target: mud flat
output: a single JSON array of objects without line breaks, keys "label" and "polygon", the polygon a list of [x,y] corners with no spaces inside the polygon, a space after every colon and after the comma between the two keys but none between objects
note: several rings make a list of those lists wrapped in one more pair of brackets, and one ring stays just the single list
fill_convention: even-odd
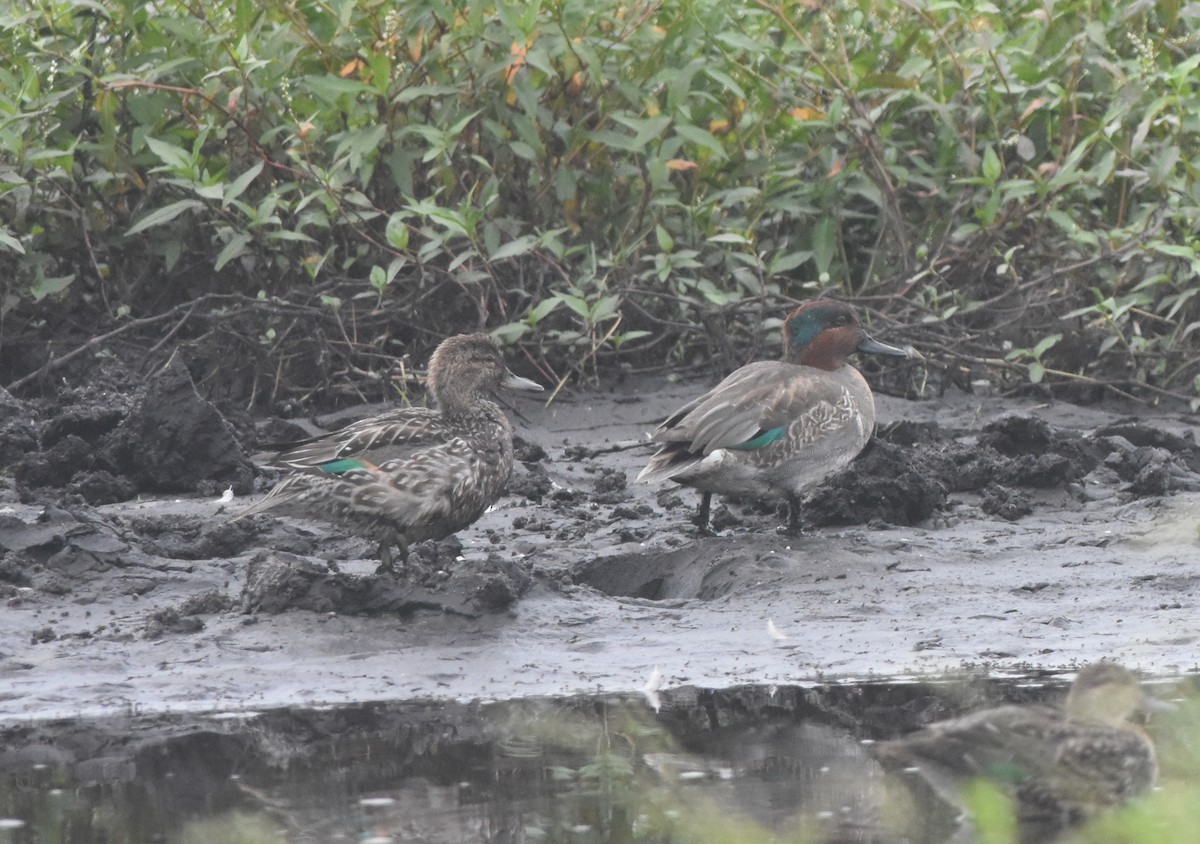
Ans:
[{"label": "mud flat", "polygon": [[252,499],[253,475],[235,445],[252,435],[244,421],[186,431],[186,453],[206,459],[162,467],[181,426],[209,406],[203,402],[175,418],[162,406],[188,406],[189,388],[168,378],[131,395],[100,387],[72,392],[57,406],[2,402],[0,419],[14,470],[0,496],[0,721],[139,713],[232,711],[417,698],[465,700],[639,690],[653,674],[664,688],[831,682],[936,674],[966,667],[997,674],[1062,669],[1105,656],[1162,678],[1199,671],[1200,459],[1193,417],[1128,407],[1090,408],[953,394],[919,403],[879,396],[880,439],[808,508],[805,537],[779,536],[780,514],[752,503],[720,502],[713,515],[721,535],[702,539],[689,522],[697,496],[687,488],[638,486],[632,479],[649,454],[643,437],[663,415],[706,385],[645,380],[557,398],[549,407],[518,399],[511,412],[521,438],[510,494],[458,539],[422,547],[403,579],[377,578],[369,545],[330,534],[321,524],[268,517],[228,521]]}]

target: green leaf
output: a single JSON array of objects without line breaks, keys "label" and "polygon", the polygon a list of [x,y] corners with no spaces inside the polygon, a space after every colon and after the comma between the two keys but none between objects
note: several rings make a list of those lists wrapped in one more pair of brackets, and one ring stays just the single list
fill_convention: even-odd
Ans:
[{"label": "green leaf", "polygon": [[982,161],[981,172],[984,179],[987,184],[995,184],[1001,176],[1002,170],[1002,165],[1000,160],[993,147],[988,145],[985,150]]},{"label": "green leaf", "polygon": [[590,315],[590,308],[587,301],[577,296],[564,293],[556,293],[555,296],[571,310],[581,317],[587,319]]},{"label": "green leaf", "polygon": [[406,88],[397,93],[392,99],[392,104],[401,105],[426,97],[432,98],[456,94],[458,89],[448,85],[426,85],[424,86],[415,86]]},{"label": "green leaf", "polygon": [[184,199],[158,209],[148,214],[132,226],[129,230],[125,232],[125,236],[130,236],[171,221],[183,213],[190,210],[204,207],[204,203],[194,199]]},{"label": "green leaf", "polygon": [[1057,333],[1044,338],[1036,344],[1032,351],[1032,355],[1037,359],[1040,360],[1043,354],[1059,342],[1062,338],[1062,333]]},{"label": "green leaf", "polygon": [[557,167],[555,173],[555,196],[561,202],[576,198],[578,183],[575,171],[570,167],[564,164]]},{"label": "green leaf", "polygon": [[721,159],[727,159],[726,153],[717,138],[705,129],[685,124],[679,124],[674,128],[677,134],[689,141],[710,150]]},{"label": "green leaf", "polygon": [[410,231],[404,215],[395,212],[389,218],[385,231],[385,235],[389,244],[398,251],[404,251],[409,247]]},{"label": "green leaf", "polygon": [[148,136],[144,139],[148,147],[166,164],[173,169],[183,171],[190,171],[193,164],[192,156],[187,150],[161,140]]},{"label": "green leaf", "polygon": [[345,79],[332,75],[314,76],[303,77],[300,81],[301,86],[307,89],[320,98],[332,105],[336,105],[339,99],[344,96],[353,97],[363,93],[372,93],[372,89],[367,85],[357,80]]},{"label": "green leaf", "polygon": [[7,247],[11,251],[21,254],[25,254],[25,249],[19,240],[14,236],[7,227],[0,227],[0,245]]},{"label": "green leaf", "polygon": [[238,232],[226,245],[219,254],[214,264],[214,271],[219,272],[225,265],[245,252],[245,247],[252,239],[251,235],[245,232]]},{"label": "green leaf", "polygon": [[657,224],[655,230],[658,247],[660,251],[668,253],[673,251],[675,247],[675,241],[665,227],[660,224]]},{"label": "green leaf", "polygon": [[729,243],[743,245],[749,245],[753,242],[743,235],[731,232],[725,232],[708,237],[707,241],[711,243]]},{"label": "green leaf", "polygon": [[509,241],[500,246],[490,254],[489,259],[493,262],[526,254],[531,251],[536,243],[536,238],[531,235],[525,235]]},{"label": "green leaf", "polygon": [[549,298],[542,301],[530,310],[526,318],[527,323],[535,325],[562,304],[562,300],[558,298]]},{"label": "green leaf", "polygon": [[1197,257],[1195,248],[1189,245],[1179,244],[1172,244],[1159,241],[1156,241],[1150,244],[1155,251],[1174,257],[1185,258],[1193,261]]},{"label": "green leaf", "polygon": [[827,216],[820,218],[811,230],[812,250],[818,273],[823,275],[829,272],[835,254],[837,250],[836,227],[832,218]]},{"label": "green leaf", "polygon": [[727,73],[720,69],[713,67],[708,67],[705,72],[708,76],[722,85],[731,93],[735,96],[744,100],[747,96],[745,91],[739,83]]},{"label": "green leaf", "polygon": [[382,292],[386,287],[388,283],[385,270],[377,264],[371,268],[369,276],[369,283],[377,291]]},{"label": "green leaf", "polygon": [[38,279],[31,285],[30,291],[35,301],[40,301],[46,297],[62,292],[74,281],[76,276],[73,274],[55,277],[47,277],[39,275]]},{"label": "green leaf", "polygon": [[802,250],[793,252],[779,253],[774,256],[768,266],[767,275],[772,276],[785,273],[798,267],[812,259],[814,255],[813,251]]},{"label": "green leaf", "polygon": [[227,207],[229,203],[238,198],[257,177],[262,172],[264,165],[263,161],[258,161],[251,167],[226,187],[223,196],[223,206]]}]

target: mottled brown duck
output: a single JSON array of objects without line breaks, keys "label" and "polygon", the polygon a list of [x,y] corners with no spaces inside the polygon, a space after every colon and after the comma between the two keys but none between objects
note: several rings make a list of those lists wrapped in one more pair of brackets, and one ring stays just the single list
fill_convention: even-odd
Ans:
[{"label": "mottled brown duck", "polygon": [[437,409],[417,407],[397,409],[299,443],[276,455],[273,464],[294,470],[240,517],[267,511],[328,522],[352,534],[378,541],[382,569],[393,571],[393,548],[404,563],[411,544],[445,537],[472,524],[497,500],[509,479],[513,462],[512,426],[503,411],[488,395],[498,388],[538,391],[543,387],[508,370],[499,347],[489,335],[480,333],[450,337],[440,344],[430,360],[427,384]]}]

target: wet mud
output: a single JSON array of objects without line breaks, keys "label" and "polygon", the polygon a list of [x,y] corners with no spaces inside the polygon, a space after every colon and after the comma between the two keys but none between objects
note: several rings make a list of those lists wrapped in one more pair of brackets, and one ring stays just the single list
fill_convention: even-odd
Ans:
[{"label": "wet mud", "polygon": [[632,482],[651,451],[644,436],[666,413],[708,384],[631,380],[541,403],[509,398],[517,439],[517,461],[507,494],[478,523],[452,538],[415,547],[407,567],[396,576],[378,574],[371,544],[339,535],[321,523],[263,515],[232,519],[276,480],[252,463],[256,444],[346,423],[355,412],[317,419],[245,420],[202,399],[179,363],[133,385],[118,378],[64,390],[54,401],[0,400],[0,451],[11,470],[0,479],[0,719],[349,702],[430,697],[462,700],[636,689],[656,674],[665,687],[797,682],[821,678],[933,674],[967,665],[986,670],[1060,669],[1108,655],[1157,676],[1196,671],[1200,453],[1191,416],[1132,407],[1084,408],[954,394],[925,402],[879,397],[879,430],[868,450],[805,503],[803,537],[780,535],[785,513],[773,502],[714,500],[713,537],[700,537],[690,522],[699,496],[686,488]]}]

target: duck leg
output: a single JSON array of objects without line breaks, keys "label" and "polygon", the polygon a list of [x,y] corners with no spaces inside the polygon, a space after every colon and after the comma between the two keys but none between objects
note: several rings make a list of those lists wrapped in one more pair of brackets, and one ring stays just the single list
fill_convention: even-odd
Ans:
[{"label": "duck leg", "polygon": [[380,541],[379,552],[380,564],[375,573],[376,575],[387,574],[395,576],[396,572],[394,564],[393,545],[398,550],[400,563],[403,568],[407,564],[408,552],[408,544],[402,536],[394,534]]},{"label": "duck leg", "polygon": [[794,536],[801,536],[803,533],[800,513],[801,503],[799,496],[793,495],[788,495],[788,522],[785,531],[787,535]]},{"label": "duck leg", "polygon": [[712,493],[707,491],[702,492],[701,502],[694,518],[693,522],[699,529],[700,535],[709,536],[715,535],[709,525],[710,515],[710,509]]}]

